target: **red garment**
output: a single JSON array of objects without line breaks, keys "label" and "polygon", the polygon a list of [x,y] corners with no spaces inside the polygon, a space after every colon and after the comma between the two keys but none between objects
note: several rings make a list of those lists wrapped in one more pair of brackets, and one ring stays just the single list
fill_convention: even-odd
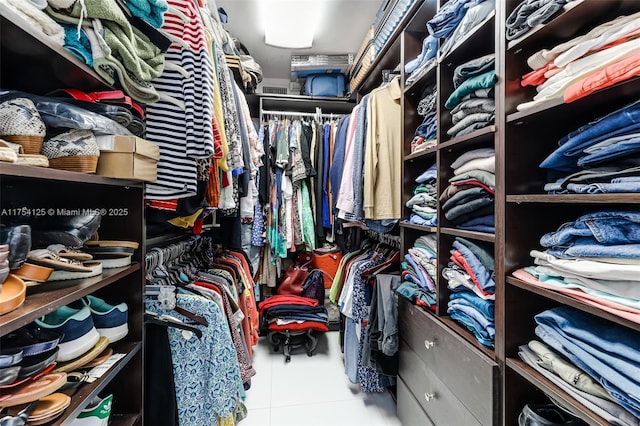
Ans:
[{"label": "red garment", "polygon": [[209,178],[207,186],[206,199],[208,206],[214,208],[218,208],[220,199],[220,185],[219,174],[218,161],[214,158],[212,158],[210,167],[209,172]]},{"label": "red garment", "polygon": [[261,314],[266,310],[274,306],[280,305],[282,304],[299,305],[315,307],[319,305],[318,300],[300,296],[290,295],[276,295],[270,297],[263,301],[259,305],[259,311]]},{"label": "red garment", "polygon": [[520,84],[524,87],[527,86],[537,86],[543,84],[547,79],[545,73],[550,70],[557,68],[553,62],[551,62],[541,68],[539,68],[528,73],[523,76]]},{"label": "red garment", "polygon": [[178,203],[178,199],[173,199],[171,200],[147,200],[145,204],[149,207],[160,210],[175,211],[177,210]]},{"label": "red garment", "polygon": [[483,290],[477,278],[473,269],[471,268],[462,254],[459,250],[454,250],[450,258],[454,263],[464,269],[471,278],[475,286],[482,294],[486,296],[494,294],[490,292]]},{"label": "red garment", "polygon": [[300,331],[315,330],[321,332],[328,332],[329,330],[327,324],[321,322],[311,321],[305,321],[301,323],[293,323],[281,325],[274,323],[269,324],[269,331],[285,331],[287,330],[292,331]]},{"label": "red garment", "polygon": [[492,194],[495,194],[495,189],[491,187],[490,187],[476,179],[469,179],[465,180],[453,182],[452,181],[452,185],[457,186],[465,185],[478,186],[483,188],[488,192]]},{"label": "red garment", "polygon": [[640,53],[637,54],[610,65],[601,70],[594,73],[581,80],[577,81],[566,88],[564,94],[564,99],[566,103],[572,102],[588,95],[596,91],[613,85],[640,75]]}]

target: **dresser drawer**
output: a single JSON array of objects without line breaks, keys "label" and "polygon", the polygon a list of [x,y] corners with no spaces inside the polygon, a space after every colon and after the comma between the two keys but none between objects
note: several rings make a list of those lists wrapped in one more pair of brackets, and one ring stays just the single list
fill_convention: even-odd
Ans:
[{"label": "dresser drawer", "polygon": [[430,371],[436,372],[438,376],[474,416],[484,425],[490,425],[494,423],[494,414],[497,402],[497,364],[463,338],[457,335],[445,325],[436,317],[408,303],[400,303],[398,324],[400,336]]},{"label": "dresser drawer", "polygon": [[436,376],[434,372],[428,369],[409,346],[401,342],[399,357],[400,361],[399,377],[406,385],[411,393],[418,402],[433,424],[440,426],[483,426],[473,415],[443,382],[446,378]]},{"label": "dresser drawer", "polygon": [[397,382],[397,413],[402,425],[407,426],[419,425],[422,426],[435,426],[433,424],[418,402],[411,393],[405,383],[400,378]]}]

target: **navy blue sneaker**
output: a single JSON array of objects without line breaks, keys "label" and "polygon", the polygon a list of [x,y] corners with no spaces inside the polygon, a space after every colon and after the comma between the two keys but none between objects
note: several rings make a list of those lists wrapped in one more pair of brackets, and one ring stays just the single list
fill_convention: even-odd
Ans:
[{"label": "navy blue sneaker", "polygon": [[114,306],[95,296],[89,295],[81,299],[84,306],[88,307],[91,312],[92,317],[97,330],[100,335],[106,337],[111,344],[124,338],[128,333],[128,307],[126,303],[121,303]]},{"label": "navy blue sneaker", "polygon": [[88,307],[84,307],[77,309],[67,306],[63,306],[55,311],[35,321],[35,324],[42,328],[55,331],[63,335],[62,339],[58,342],[59,350],[56,361],[63,362],[72,360],[81,356],[94,347],[100,336],[94,325],[91,313]]}]

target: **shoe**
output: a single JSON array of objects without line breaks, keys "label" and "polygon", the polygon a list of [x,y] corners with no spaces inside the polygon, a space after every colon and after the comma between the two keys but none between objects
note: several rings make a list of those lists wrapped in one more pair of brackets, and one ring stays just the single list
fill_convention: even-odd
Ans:
[{"label": "shoe", "polygon": [[75,309],[68,306],[63,306],[55,311],[35,321],[36,325],[42,328],[55,331],[63,335],[58,345],[59,349],[57,361],[62,362],[68,361],[77,358],[93,348],[100,336],[94,325],[91,312],[87,306],[80,309]]},{"label": "shoe", "polygon": [[26,154],[40,154],[40,150],[46,133],[46,127],[34,103],[29,98],[16,98],[4,102],[0,104],[0,136],[7,141],[20,144],[23,148]]},{"label": "shoe", "polygon": [[571,415],[554,404],[526,404],[518,418],[518,422],[519,426],[542,426],[577,425],[584,425],[585,423],[578,418]]},{"label": "shoe", "polygon": [[17,226],[0,228],[0,238],[3,243],[9,245],[9,253],[8,257],[10,269],[16,269],[21,267],[26,260],[32,244],[31,227],[28,225],[19,225]]},{"label": "shoe", "polygon": [[40,152],[48,158],[50,167],[60,169],[84,173],[95,173],[100,152],[95,136],[90,130],[78,129],[73,129],[44,141]]},{"label": "shoe", "polygon": [[93,399],[85,409],[81,411],[77,418],[70,423],[71,426],[107,426],[111,412],[113,395],[109,395],[103,399],[97,396]]},{"label": "shoe", "polygon": [[65,246],[77,248],[82,246],[86,242],[96,233],[100,226],[102,217],[99,211],[89,211],[84,214],[67,216],[61,215],[46,216],[35,218],[31,216],[29,222],[32,228],[32,239],[34,247],[46,247],[56,244],[61,244]]},{"label": "shoe", "polygon": [[82,305],[90,310],[95,326],[99,334],[107,338],[111,344],[124,338],[128,333],[128,307],[126,303],[121,303],[114,306],[95,296],[89,295],[79,300],[74,304],[82,303]]}]

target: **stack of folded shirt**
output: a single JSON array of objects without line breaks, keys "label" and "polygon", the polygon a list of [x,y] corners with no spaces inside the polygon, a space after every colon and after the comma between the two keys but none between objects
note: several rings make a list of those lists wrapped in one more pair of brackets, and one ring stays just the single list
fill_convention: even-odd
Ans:
[{"label": "stack of folded shirt", "polygon": [[439,197],[445,218],[450,221],[458,228],[483,232],[494,232],[495,157],[494,148],[480,148],[464,153],[450,165],[454,170],[454,176],[449,180],[450,184]]},{"label": "stack of folded shirt", "polygon": [[463,12],[463,17],[450,35],[442,44],[439,51],[442,58],[457,48],[460,42],[469,34],[484,23],[487,18],[491,15],[495,7],[495,0],[476,0],[474,1],[468,1]]},{"label": "stack of folded shirt", "polygon": [[453,126],[446,133],[452,138],[462,136],[476,130],[493,124],[495,113],[494,88],[496,80],[495,69],[495,54],[489,54],[464,63],[455,68],[453,79],[454,91],[446,101],[444,105],[451,113]]},{"label": "stack of folded shirt", "polygon": [[[544,343],[567,359],[568,368],[579,368],[589,376],[574,375],[574,386],[587,384],[589,391],[587,395],[596,396],[603,401],[613,401],[629,413],[617,409],[615,416],[603,406],[598,412],[606,411],[608,418],[616,417],[612,424],[623,424],[618,419],[637,425],[640,418],[640,381],[638,373],[640,369],[640,332],[630,329],[571,307],[564,306],[545,311],[535,316],[536,326],[535,333]],[[543,347],[534,346],[540,352],[549,355]],[[599,382],[606,392],[603,396],[601,388],[592,385]],[[540,356],[546,360],[555,362],[555,360]]]},{"label": "stack of folded shirt", "polygon": [[318,304],[317,300],[300,296],[288,295],[277,295],[268,298],[259,304],[259,311],[263,317],[263,321],[268,325],[269,330],[274,331],[282,331],[286,330],[299,331],[313,329],[320,331],[328,331],[328,313],[326,307]]},{"label": "stack of folded shirt", "polygon": [[435,146],[437,134],[437,92],[435,84],[426,88],[423,92],[421,100],[418,105],[417,111],[418,115],[422,116],[423,120],[420,126],[416,130],[414,138],[411,144],[411,153],[415,153]]},{"label": "stack of folded shirt", "polygon": [[515,40],[527,34],[532,28],[545,23],[558,14],[571,0],[555,0],[551,1],[529,0],[523,0],[510,14],[507,18],[506,23],[506,36],[507,40]]},{"label": "stack of folded shirt", "polygon": [[412,84],[426,74],[430,70],[434,68],[436,64],[436,58],[438,46],[438,40],[430,34],[423,40],[422,52],[417,57],[410,61],[405,66],[405,74],[409,76],[406,81],[405,85],[408,86]]},{"label": "stack of folded shirt", "polygon": [[640,114],[640,101],[637,101],[581,127],[565,136],[558,142],[559,147],[554,151],[540,164],[541,168],[549,169],[551,180],[560,175],[556,180],[545,185],[544,189],[551,193],[621,193],[640,192],[640,125],[637,118]]},{"label": "stack of folded shirt", "polygon": [[437,235],[435,233],[422,236],[416,240],[413,247],[409,249],[401,265],[402,269],[402,282],[396,291],[400,295],[411,301],[414,304],[430,310],[435,310],[436,302],[437,256]]},{"label": "stack of folded shirt", "polygon": [[435,163],[431,166],[415,180],[418,185],[413,192],[413,197],[406,203],[406,207],[413,209],[408,222],[415,224],[426,226],[437,226],[437,192],[436,183],[437,166]]},{"label": "stack of folded shirt", "polygon": [[640,12],[631,15],[619,17],[596,27],[586,34],[581,35],[549,49],[544,49],[529,57],[527,61],[533,71],[523,76],[521,86],[533,85],[537,92],[532,101],[523,103],[516,108],[520,111],[525,111],[552,99],[563,98],[567,103],[588,95],[597,90],[631,78],[640,75]]},{"label": "stack of folded shirt", "polygon": [[493,346],[495,335],[494,310],[495,290],[495,272],[493,252],[492,248],[484,244],[472,242],[463,238],[457,237],[454,242],[449,264],[443,269],[442,274],[448,284],[448,288],[452,291],[447,311],[453,319],[459,322],[472,332],[478,341],[486,346]]},{"label": "stack of folded shirt", "polygon": [[612,211],[606,210],[583,215],[574,221],[562,225],[557,231],[543,235],[539,243],[548,249],[543,252],[536,250],[530,251],[536,266],[515,270],[513,275],[531,284],[551,289],[568,295],[640,324],[640,213],[636,211]]}]

